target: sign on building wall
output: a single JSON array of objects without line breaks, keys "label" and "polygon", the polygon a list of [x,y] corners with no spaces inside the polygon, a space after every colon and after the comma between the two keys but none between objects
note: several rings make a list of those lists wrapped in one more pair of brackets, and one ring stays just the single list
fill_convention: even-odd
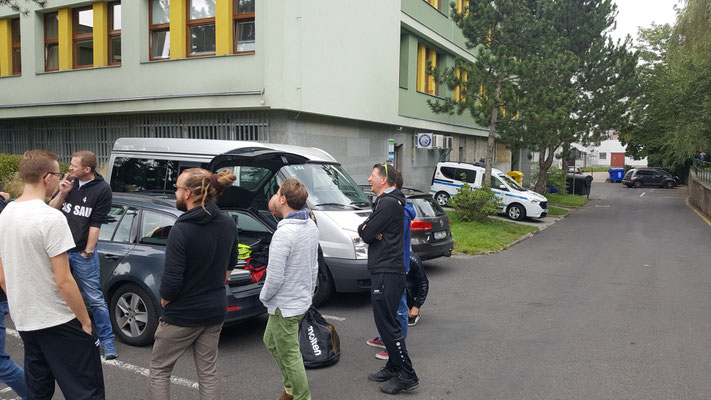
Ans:
[{"label": "sign on building wall", "polygon": [[433,134],[431,133],[418,133],[417,136],[416,146],[417,148],[426,149],[432,149],[433,147]]},{"label": "sign on building wall", "polygon": [[394,164],[394,160],[395,140],[393,139],[387,139],[387,162],[391,164]]}]

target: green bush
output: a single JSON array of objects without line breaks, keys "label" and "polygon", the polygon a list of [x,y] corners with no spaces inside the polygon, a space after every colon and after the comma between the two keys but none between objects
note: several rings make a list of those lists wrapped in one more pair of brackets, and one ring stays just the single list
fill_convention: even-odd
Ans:
[{"label": "green bush", "polygon": [[[566,188],[566,179],[564,171],[562,169],[552,166],[548,170],[546,177],[546,188],[544,194],[548,192],[550,188],[554,188],[560,192],[565,192]],[[533,182],[536,182],[540,173],[540,170],[535,170],[532,174],[532,178]]]},{"label": "green bush", "polygon": [[503,205],[493,191],[487,186],[473,190],[470,185],[466,183],[458,190],[456,195],[448,201],[448,205],[454,208],[457,219],[467,222],[472,221],[484,221],[491,215],[495,215],[501,212]]},{"label": "green bush", "polygon": [[20,160],[22,156],[18,155],[0,154],[0,182],[12,179],[18,170],[18,165]]}]

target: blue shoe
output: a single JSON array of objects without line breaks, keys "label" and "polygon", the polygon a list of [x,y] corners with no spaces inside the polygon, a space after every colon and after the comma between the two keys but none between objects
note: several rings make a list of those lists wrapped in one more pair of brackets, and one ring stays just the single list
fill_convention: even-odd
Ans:
[{"label": "blue shoe", "polygon": [[103,347],[104,355],[105,359],[110,360],[115,359],[119,356],[118,355],[116,348],[113,341],[111,341],[101,345],[102,349]]}]

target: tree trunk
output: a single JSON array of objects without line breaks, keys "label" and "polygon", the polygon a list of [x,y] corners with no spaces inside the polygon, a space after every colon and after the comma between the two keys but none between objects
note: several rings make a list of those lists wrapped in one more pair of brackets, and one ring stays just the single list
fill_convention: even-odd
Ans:
[{"label": "tree trunk", "polygon": [[498,112],[499,99],[501,87],[501,83],[498,81],[495,93],[495,97],[497,106],[493,107],[491,114],[489,132],[488,136],[486,158],[485,163],[485,175],[481,185],[490,186],[491,180],[491,172],[494,160],[495,144],[496,127]]},{"label": "tree trunk", "polygon": [[541,194],[544,194],[546,190],[547,173],[553,162],[555,154],[555,147],[543,147],[539,153],[539,170],[540,168],[538,179],[534,187],[534,191]]},{"label": "tree trunk", "polygon": [[570,144],[563,144],[562,149],[562,163],[561,167],[563,171],[564,174],[567,173],[567,169],[569,164],[569,158],[570,154],[571,146]]}]

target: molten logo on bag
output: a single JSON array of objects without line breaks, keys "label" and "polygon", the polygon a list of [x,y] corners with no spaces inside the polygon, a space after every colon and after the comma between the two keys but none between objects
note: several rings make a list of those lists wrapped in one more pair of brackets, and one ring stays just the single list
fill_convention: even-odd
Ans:
[{"label": "molten logo on bag", "polygon": [[317,339],[314,333],[313,325],[309,325],[308,330],[308,337],[314,351],[314,354],[317,356],[321,355],[321,352],[319,347],[317,343]]}]

